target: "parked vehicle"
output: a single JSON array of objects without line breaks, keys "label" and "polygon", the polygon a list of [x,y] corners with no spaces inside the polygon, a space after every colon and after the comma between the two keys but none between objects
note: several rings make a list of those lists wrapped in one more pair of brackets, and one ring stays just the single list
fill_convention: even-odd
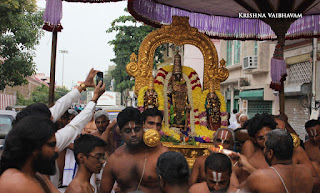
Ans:
[{"label": "parked vehicle", "polygon": [[125,107],[126,106],[98,106],[96,107],[100,108],[108,113],[110,121],[114,120],[117,117],[118,113],[122,111]]},{"label": "parked vehicle", "polygon": [[14,121],[17,114],[15,111],[11,110],[0,110],[0,148],[1,150],[4,144],[4,140],[6,136],[12,128],[12,122]]}]

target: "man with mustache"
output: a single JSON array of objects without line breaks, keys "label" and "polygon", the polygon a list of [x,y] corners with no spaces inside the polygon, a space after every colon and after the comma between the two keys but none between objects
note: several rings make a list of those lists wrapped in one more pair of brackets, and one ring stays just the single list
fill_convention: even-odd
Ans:
[{"label": "man with mustache", "polygon": [[7,136],[3,152],[2,152],[0,164],[0,186],[1,192],[12,193],[50,193],[48,192],[59,193],[59,192],[45,175],[52,175],[56,173],[55,160],[58,155],[58,149],[56,146],[55,132],[53,123],[47,116],[28,116],[15,125]]},{"label": "man with mustache", "polygon": [[67,189],[66,188],[66,193],[95,193],[94,187],[90,183],[90,179],[93,173],[98,174],[101,170],[106,160],[105,153],[107,143],[103,140],[98,137],[89,134],[85,134],[80,136],[74,143],[74,153],[75,159],[79,167],[78,171],[75,177],[69,185]]},{"label": "man with mustache", "polygon": [[146,193],[161,193],[159,182],[159,179],[156,170],[156,164],[160,155],[169,149],[160,144],[154,147],[148,147],[143,141],[143,134],[144,134],[142,118],[140,111],[136,108],[131,107],[127,107],[118,114],[117,120],[120,130],[120,134],[125,143],[116,150],[109,158],[107,163],[104,168],[102,175],[100,193],[110,193],[116,180],[120,188],[121,192],[125,193],[135,191],[140,191]]},{"label": "man with mustache", "polygon": [[230,185],[230,180],[232,172],[232,165],[231,161],[229,157],[223,154],[219,153],[214,153],[209,156],[208,157],[205,162],[205,173],[206,175],[205,182],[199,183],[197,183],[191,186],[189,190],[190,193],[230,193],[235,192],[238,190],[237,189]]},{"label": "man with mustache", "polygon": [[104,131],[109,132],[111,128],[108,128],[110,129],[106,131],[107,128],[110,122],[108,113],[107,112],[103,110],[98,110],[100,111],[95,112],[94,117],[95,123],[97,128],[98,129],[90,134],[99,137],[100,139]]},{"label": "man with mustache", "polygon": [[270,193],[283,193],[296,192],[311,193],[313,188],[313,178],[310,171],[309,167],[304,164],[293,164],[292,157],[293,159],[293,141],[291,135],[287,132],[278,128],[267,133],[265,137],[265,147],[263,151],[264,155],[266,161],[270,167],[253,171],[245,182],[240,185],[241,192]]}]

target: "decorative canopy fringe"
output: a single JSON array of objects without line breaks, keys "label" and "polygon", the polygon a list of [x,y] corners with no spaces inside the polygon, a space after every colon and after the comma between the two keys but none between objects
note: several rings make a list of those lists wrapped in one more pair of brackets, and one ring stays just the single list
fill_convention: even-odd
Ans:
[{"label": "decorative canopy fringe", "polygon": [[[159,27],[164,24],[171,24],[173,15],[189,17],[190,26],[195,27],[201,32],[205,33],[211,37],[220,39],[259,40],[275,40],[278,38],[269,25],[258,19],[252,19],[234,18],[209,15],[191,12],[166,5],[160,4],[152,0],[128,0],[128,7],[131,14],[137,19],[155,27]],[[320,36],[320,30],[319,15],[313,15],[309,16],[305,16],[295,21],[290,27],[285,38],[288,39],[304,38]]]},{"label": "decorative canopy fringe", "polygon": [[46,7],[45,12],[43,16],[44,24],[43,29],[47,31],[59,31],[59,32],[63,29],[61,25],[60,21],[62,17],[62,0],[46,0]]}]

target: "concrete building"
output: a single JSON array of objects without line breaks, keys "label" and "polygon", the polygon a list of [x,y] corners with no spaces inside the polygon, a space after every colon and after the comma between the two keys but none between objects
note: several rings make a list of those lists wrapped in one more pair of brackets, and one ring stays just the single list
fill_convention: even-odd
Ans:
[{"label": "concrete building", "polygon": [[264,112],[272,114],[279,114],[279,106],[278,93],[269,88],[271,80],[270,73],[270,63],[276,42],[266,41],[267,42],[250,41],[222,40],[220,48],[220,59],[225,58],[227,67],[229,71],[229,77],[225,82],[221,83],[221,92],[225,94],[228,113],[235,109],[249,115],[249,117],[253,117],[255,114]]},{"label": "concrete building", "polygon": [[316,68],[316,80],[312,81],[312,73],[314,68],[313,63],[313,44],[312,39],[303,39],[299,40],[294,40],[286,41],[286,45],[284,48],[284,57],[286,61],[287,67],[287,73],[288,75],[285,82],[285,111],[293,128],[297,131],[300,137],[306,134],[304,127],[305,122],[310,119],[311,108],[312,90],[312,84],[316,84],[316,89],[314,94],[316,94],[316,100],[320,102],[320,75],[319,58],[320,54],[319,47],[320,45],[318,41]]}]

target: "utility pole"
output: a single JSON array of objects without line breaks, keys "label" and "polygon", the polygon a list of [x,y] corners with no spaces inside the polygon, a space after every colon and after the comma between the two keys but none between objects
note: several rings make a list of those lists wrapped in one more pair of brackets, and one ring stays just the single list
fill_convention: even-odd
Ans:
[{"label": "utility pole", "polygon": [[64,80],[64,55],[69,53],[68,52],[67,50],[58,50],[60,51],[58,52],[63,54],[63,60],[62,73],[62,86],[64,86],[64,82],[63,84]]}]

